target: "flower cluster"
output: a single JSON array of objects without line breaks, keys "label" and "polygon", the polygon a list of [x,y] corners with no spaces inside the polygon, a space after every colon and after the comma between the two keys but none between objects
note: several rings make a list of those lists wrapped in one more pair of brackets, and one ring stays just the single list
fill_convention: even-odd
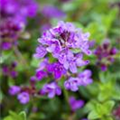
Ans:
[{"label": "flower cluster", "polygon": [[34,17],[36,15],[37,9],[38,8],[37,3],[33,0],[16,0],[18,1],[14,0],[0,0],[1,6],[0,11],[1,15],[0,28],[0,34],[2,41],[0,42],[0,46],[3,50],[7,50],[11,48],[14,45],[16,45],[16,43],[19,37],[21,32],[22,32],[26,24],[28,16],[29,17]]},{"label": "flower cluster", "polygon": [[13,96],[13,95],[17,95],[17,97],[21,104],[25,104],[28,103],[30,98],[29,97],[29,93],[27,92],[22,91],[24,92],[22,92],[21,88],[18,86],[11,86],[9,89],[9,94]]},{"label": "flower cluster", "polygon": [[88,42],[89,33],[83,34],[82,31],[76,28],[75,27],[72,23],[69,23],[59,22],[57,26],[57,27],[54,28],[49,30],[49,31],[44,32],[42,36],[38,41],[40,42],[40,44],[37,48],[36,50],[36,54],[34,56],[37,58],[43,58],[47,53],[51,53],[53,57],[57,59],[63,66],[67,71],[68,69],[73,73],[77,73],[77,66],[83,66],[88,64],[90,62],[87,60],[83,60],[83,53],[84,53],[90,56],[91,52],[89,49],[89,40]]},{"label": "flower cluster", "polygon": [[[91,55],[92,53],[90,49],[89,51],[89,46],[90,42],[88,41],[89,33],[83,33],[82,30],[76,28],[73,24],[68,22],[66,23],[62,21],[60,22],[59,22],[57,26],[43,33],[42,37],[38,39],[39,43],[40,43],[38,47],[36,48],[36,52],[34,55],[34,57],[39,58],[44,58],[40,63],[40,64],[37,70],[36,71],[36,79],[41,80],[46,77],[50,77],[52,81],[54,79],[55,81],[48,84],[45,84],[45,86],[43,86],[42,90],[40,90],[42,94],[46,94],[47,93],[50,98],[54,97],[56,95],[60,95],[61,93],[60,87],[59,87],[57,81],[58,83],[63,76],[66,81],[65,80],[64,85],[67,90],[76,91],[77,91],[79,86],[85,86],[91,83],[92,83],[91,75],[91,71],[90,70],[86,70],[80,73],[78,71],[78,67],[84,66],[88,64],[89,62],[89,60],[83,60],[84,55]],[[51,59],[48,57],[51,56],[52,56],[52,61],[51,63]]]},{"label": "flower cluster", "polygon": [[21,86],[13,85],[15,86],[10,86],[9,90],[9,94],[13,96],[16,95],[17,95],[17,98],[21,104],[27,104],[29,102],[30,98],[30,96],[35,95],[36,94],[36,90],[34,84],[34,82],[32,81],[29,87],[25,86]]},{"label": "flower cluster", "polygon": [[105,40],[102,45],[97,47],[97,48],[94,52],[95,56],[96,54],[97,60],[97,65],[99,65],[102,71],[106,71],[107,70],[107,66],[112,63],[114,62],[114,56],[116,55],[117,51],[118,50],[114,47],[112,47],[109,40]]}]

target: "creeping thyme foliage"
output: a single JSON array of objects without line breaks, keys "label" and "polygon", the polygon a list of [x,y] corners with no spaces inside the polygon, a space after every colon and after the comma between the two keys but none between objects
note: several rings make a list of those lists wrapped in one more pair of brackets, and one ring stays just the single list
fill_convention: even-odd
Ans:
[{"label": "creeping thyme foliage", "polygon": [[73,120],[120,120],[120,53],[120,4],[119,0],[0,0],[0,110],[1,108],[0,120]]}]

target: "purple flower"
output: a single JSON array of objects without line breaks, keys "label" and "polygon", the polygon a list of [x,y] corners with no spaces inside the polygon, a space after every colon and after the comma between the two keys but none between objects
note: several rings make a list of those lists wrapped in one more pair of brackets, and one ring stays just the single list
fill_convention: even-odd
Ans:
[{"label": "purple flower", "polygon": [[59,62],[62,63],[65,68],[68,69],[73,73],[77,73],[77,66],[81,66],[80,67],[88,64],[90,62],[88,60],[84,61],[83,59],[83,55],[81,54],[74,55],[71,51],[66,51],[62,53],[61,54],[59,57]]},{"label": "purple flower", "polygon": [[110,54],[110,55],[114,55],[117,54],[118,50],[114,47],[112,49],[111,47]]},{"label": "purple flower", "polygon": [[8,42],[2,42],[1,45],[0,45],[3,50],[7,50],[11,48],[12,46],[12,44]]},{"label": "purple flower", "polygon": [[83,54],[77,54],[76,58],[76,62],[77,66],[81,67],[82,66],[88,65],[90,62],[89,60],[83,60]]},{"label": "purple flower", "polygon": [[80,108],[83,107],[84,103],[84,101],[82,100],[76,100],[75,97],[73,97],[73,96],[69,98],[69,103],[72,111],[74,112]]},{"label": "purple flower", "polygon": [[79,86],[84,86],[88,85],[92,83],[92,79],[90,78],[92,74],[90,70],[84,70],[83,72],[79,73],[77,77],[71,77],[66,81],[64,83],[65,88],[68,90],[74,91],[74,92],[78,90]]},{"label": "purple flower", "polygon": [[45,84],[40,92],[42,95],[47,94],[48,94],[48,97],[51,98],[52,98],[56,95],[59,95],[57,96],[61,95],[61,90],[59,86],[58,87],[57,83],[53,82],[49,84]]},{"label": "purple flower", "polygon": [[35,82],[37,80],[36,76],[32,76],[31,78],[30,76],[30,81],[33,82]]},{"label": "purple flower", "polygon": [[47,53],[51,53],[53,57],[59,61],[64,67],[66,70],[70,70],[70,72],[75,73],[77,73],[77,67],[79,66],[83,66],[88,64],[89,62],[88,60],[84,61],[83,58],[84,53],[90,56],[91,52],[89,49],[89,40],[88,42],[89,33],[82,33],[82,31],[78,29],[71,23],[67,22],[68,23],[60,22],[59,22],[57,26],[43,33],[42,37],[38,39],[40,46],[38,46],[36,50],[36,54],[34,56],[37,58],[43,58]]},{"label": "purple flower", "polygon": [[5,65],[5,66],[2,67],[2,71],[3,75],[9,75],[9,67]]},{"label": "purple flower", "polygon": [[70,51],[66,51],[66,54],[65,52],[61,53],[61,55],[59,57],[59,62],[63,64],[63,66],[67,69],[71,69],[69,70],[73,73],[76,73],[77,71],[76,57],[74,57],[74,54]]},{"label": "purple flower", "polygon": [[46,49],[42,46],[40,46],[36,48],[36,54],[34,54],[34,57],[39,58],[43,58],[47,53]]},{"label": "purple flower", "polygon": [[100,67],[102,71],[106,71],[107,70],[107,66],[104,64],[100,64]]},{"label": "purple flower", "polygon": [[42,62],[41,60],[39,67],[36,71],[38,71],[46,69],[49,64],[48,59],[46,57],[45,60],[44,58]]},{"label": "purple flower", "polygon": [[78,74],[78,78],[81,79],[79,81],[79,85],[85,86],[91,84],[93,80],[91,78],[92,72],[91,71],[86,69],[87,70],[85,70],[82,72]]},{"label": "purple flower", "polygon": [[64,12],[56,7],[51,5],[45,5],[42,10],[42,13],[45,17],[49,18],[47,17],[52,18],[64,18],[66,16]]},{"label": "purple flower", "polygon": [[63,65],[58,62],[54,62],[56,63],[49,64],[47,67],[47,70],[51,72],[52,73],[53,73],[55,79],[59,79],[64,75],[65,75],[67,71],[66,70],[63,66]]},{"label": "purple flower", "polygon": [[9,89],[9,94],[11,95],[15,95],[19,93],[21,89],[19,86],[11,86]]},{"label": "purple flower", "polygon": [[17,77],[18,73],[17,71],[11,71],[10,74],[12,78],[13,78]]},{"label": "purple flower", "polygon": [[40,80],[48,75],[47,74],[46,72],[41,70],[42,71],[37,71],[36,73],[36,77],[39,81]]},{"label": "purple flower", "polygon": [[23,93],[19,93],[17,97],[21,104],[27,104],[29,101],[29,94],[26,92],[21,92]]},{"label": "purple flower", "polygon": [[64,85],[67,90],[69,90],[74,91],[74,92],[78,90],[79,84],[79,78],[70,77],[67,81],[65,81]]}]

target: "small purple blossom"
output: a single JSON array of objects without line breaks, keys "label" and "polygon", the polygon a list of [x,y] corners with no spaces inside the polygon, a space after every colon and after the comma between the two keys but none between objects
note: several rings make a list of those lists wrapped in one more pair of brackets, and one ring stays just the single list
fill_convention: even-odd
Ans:
[{"label": "small purple blossom", "polygon": [[36,71],[38,71],[46,69],[49,64],[49,62],[47,58],[44,59],[40,62],[39,67]]},{"label": "small purple blossom", "polygon": [[79,86],[84,86],[88,85],[92,83],[92,79],[90,78],[92,74],[90,70],[84,70],[83,72],[79,73],[77,77],[71,77],[67,80],[64,82],[64,85],[67,90],[69,90],[74,91],[74,92],[78,90]]},{"label": "small purple blossom", "polygon": [[61,95],[61,88],[56,84],[58,83],[53,82],[49,84],[45,84],[41,90],[40,93],[43,95],[48,94],[48,97],[51,98],[52,98],[56,95],[59,95],[57,96]]},{"label": "small purple blossom", "polygon": [[35,82],[37,80],[36,76],[32,76],[31,78],[30,76],[30,81],[33,82]]},{"label": "small purple blossom", "polygon": [[9,89],[9,94],[11,95],[15,95],[19,93],[21,89],[19,86],[11,86]]},{"label": "small purple blossom", "polygon": [[65,81],[64,85],[67,90],[69,90],[74,91],[74,92],[78,90],[79,84],[79,78],[70,77],[67,81]]},{"label": "small purple blossom", "polygon": [[36,48],[36,54],[34,54],[34,57],[39,58],[43,58],[47,53],[46,49],[42,46],[40,46]]},{"label": "small purple blossom", "polygon": [[3,50],[7,50],[11,48],[12,46],[12,44],[8,42],[2,42],[1,45],[0,45]]},{"label": "small purple blossom", "polygon": [[30,98],[29,99],[29,94],[26,92],[21,92],[23,93],[19,93],[17,97],[21,104],[27,104],[28,103]]},{"label": "small purple blossom", "polygon": [[53,75],[55,79],[59,79],[63,76],[66,75],[67,71],[61,63],[57,62],[49,63],[50,62],[46,59],[40,63],[40,67],[36,70],[36,77],[41,80],[42,78],[47,77],[47,74],[53,74]]},{"label": "small purple blossom", "polygon": [[66,70],[63,66],[63,65],[58,62],[54,62],[56,63],[49,64],[47,67],[47,70],[51,72],[52,73],[53,73],[55,79],[59,79],[64,75],[65,75],[67,71]]},{"label": "small purple blossom", "polygon": [[18,76],[18,72],[16,71],[11,71],[10,74],[11,77],[14,78]]},{"label": "small purple blossom", "polygon": [[94,81],[91,79],[92,72],[91,71],[86,69],[87,70],[85,70],[82,72],[78,74],[78,78],[81,79],[79,81],[79,85],[85,86],[90,84]]},{"label": "small purple blossom", "polygon": [[9,67],[6,65],[2,67],[2,71],[3,75],[7,76],[8,74],[9,76]]},{"label": "small purple blossom", "polygon": [[104,64],[100,64],[100,67],[102,71],[106,71],[107,70],[107,66]]},{"label": "small purple blossom", "polygon": [[48,75],[47,74],[46,72],[41,70],[42,71],[37,71],[36,73],[36,77],[39,81],[40,80]]},{"label": "small purple blossom", "polygon": [[69,98],[69,103],[72,111],[74,112],[80,108],[83,107],[84,103],[84,101],[82,100],[76,100],[75,97],[73,97],[73,96]]}]

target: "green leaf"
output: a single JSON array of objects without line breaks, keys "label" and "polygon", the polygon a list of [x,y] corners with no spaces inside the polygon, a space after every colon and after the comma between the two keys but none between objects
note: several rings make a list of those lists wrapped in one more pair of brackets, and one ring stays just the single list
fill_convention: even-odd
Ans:
[{"label": "green leaf", "polygon": [[93,96],[97,96],[99,91],[99,88],[97,83],[94,82],[90,85],[89,85],[86,87],[89,92],[89,94]]},{"label": "green leaf", "polygon": [[26,120],[26,113],[23,111],[19,113],[19,114],[12,111],[9,111],[9,116],[5,117],[4,120]]},{"label": "green leaf", "polygon": [[96,109],[95,106],[97,103],[95,100],[91,100],[93,101],[88,102],[85,107],[86,112],[88,112],[92,111]]},{"label": "green leaf", "polygon": [[14,119],[13,120],[14,120],[17,119],[15,120],[20,120],[18,115],[16,115],[18,114],[12,111],[9,111],[10,116]]},{"label": "green leaf", "polygon": [[102,117],[101,120],[115,120],[111,117]]},{"label": "green leaf", "polygon": [[95,111],[93,111],[89,113],[88,118],[88,119],[92,120],[100,118],[100,115]]},{"label": "green leaf", "polygon": [[108,29],[106,30],[110,30],[112,24],[115,19],[118,12],[118,9],[113,9],[108,13],[110,14],[102,16],[102,24]]},{"label": "green leaf", "polygon": [[14,119],[10,116],[8,116],[3,119],[4,120],[12,120]]},{"label": "green leaf", "polygon": [[85,109],[88,113],[89,111],[88,118],[91,120],[92,120],[100,118],[102,119],[105,115],[106,116],[110,115],[113,108],[115,104],[115,102],[113,101],[108,101],[103,103],[99,103],[98,101],[93,100],[89,102],[88,102],[85,107]]},{"label": "green leaf", "polygon": [[112,110],[115,104],[115,102],[113,101],[106,101],[108,102],[104,103],[104,107],[106,111],[106,114],[109,114]]},{"label": "green leaf", "polygon": [[97,22],[94,22],[90,23],[87,27],[86,29],[85,27],[85,32],[89,31],[90,33],[90,40],[98,40],[95,42],[101,42],[101,41],[104,37],[106,33],[106,32],[103,26],[97,23]]},{"label": "green leaf", "polygon": [[22,120],[26,120],[26,113],[23,111],[19,113],[20,119]]},{"label": "green leaf", "polygon": [[113,99],[118,100],[120,100],[120,92],[116,90],[113,92]]},{"label": "green leaf", "polygon": [[109,117],[104,120],[115,120],[113,118]]}]

